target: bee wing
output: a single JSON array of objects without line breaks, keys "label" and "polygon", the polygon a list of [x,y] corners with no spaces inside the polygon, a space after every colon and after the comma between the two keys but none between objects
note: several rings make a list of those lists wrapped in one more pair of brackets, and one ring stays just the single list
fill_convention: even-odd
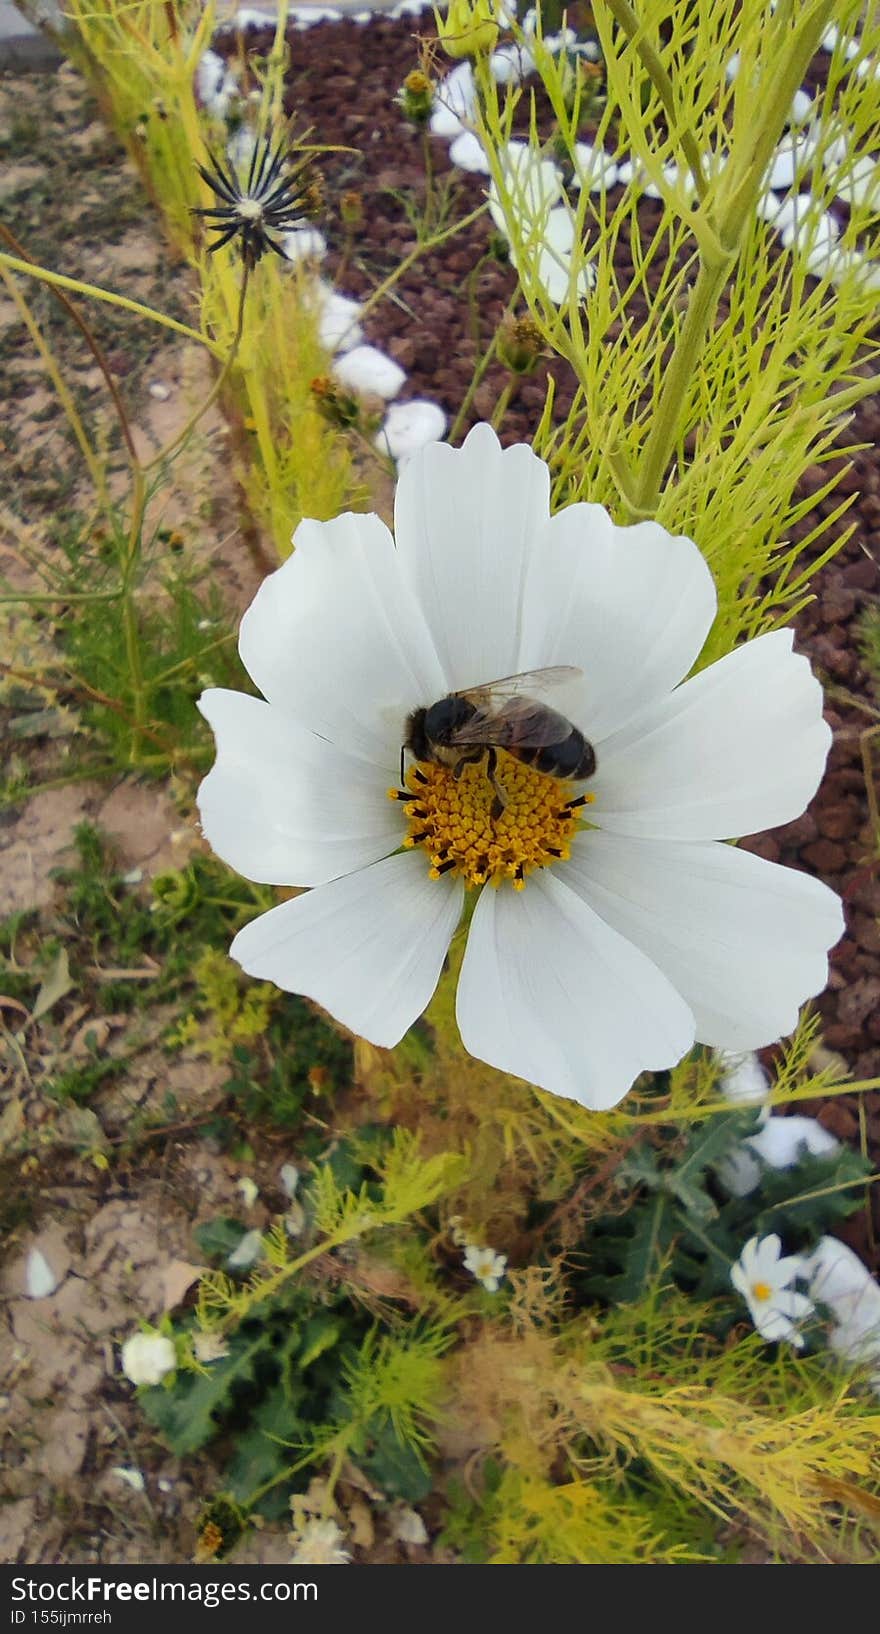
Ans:
[{"label": "bee wing", "polygon": [[[466,748],[484,746],[530,748],[541,748],[564,742],[572,733],[572,724],[566,717],[533,699],[526,697],[513,697],[501,702],[500,707],[493,707],[494,694],[485,705],[480,701],[474,715],[449,735],[448,746]],[[476,694],[468,694],[472,701],[477,702]]]},{"label": "bee wing", "polygon": [[490,696],[496,705],[501,704],[503,700],[541,692],[552,687],[563,685],[581,677],[584,671],[574,666],[560,665],[520,672],[479,685],[462,689],[454,695],[466,697],[479,706]]}]

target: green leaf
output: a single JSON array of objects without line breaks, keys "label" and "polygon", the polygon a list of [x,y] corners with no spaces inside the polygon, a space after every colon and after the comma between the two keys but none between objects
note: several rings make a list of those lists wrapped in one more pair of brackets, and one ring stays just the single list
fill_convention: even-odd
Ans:
[{"label": "green leaf", "polygon": [[239,1244],[246,1229],[245,1225],[239,1220],[232,1217],[216,1217],[194,1228],[194,1237],[202,1254],[208,1259],[212,1259],[224,1265],[229,1256]]},{"label": "green leaf", "polygon": [[231,1342],[229,1355],[211,1365],[205,1374],[178,1372],[171,1388],[157,1386],[144,1392],[140,1398],[146,1417],[161,1433],[174,1453],[181,1455],[192,1452],[205,1444],[220,1428],[215,1416],[221,1409],[230,1409],[236,1388],[253,1380],[255,1368],[261,1353],[272,1353],[274,1336],[267,1327],[254,1334],[236,1335]]},{"label": "green leaf", "polygon": [[[228,1467],[227,1478],[234,1496],[243,1504],[248,1504],[263,1486],[279,1477],[296,1460],[296,1444],[304,1439],[304,1425],[299,1413],[299,1403],[291,1400],[286,1388],[279,1384],[272,1389],[253,1416],[249,1428],[238,1436],[235,1453]],[[283,1514],[287,1507],[287,1486],[281,1480],[268,1507],[261,1501],[261,1513],[268,1514],[271,1509]]]},{"label": "green leaf", "polygon": [[304,1371],[322,1354],[337,1344],[343,1332],[342,1322],[322,1314],[306,1322],[302,1333],[300,1349],[296,1357],[296,1366]]},{"label": "green leaf", "polygon": [[432,1485],[431,1473],[414,1450],[399,1440],[390,1421],[378,1436],[366,1457],[361,1456],[358,1461],[366,1474],[370,1476],[388,1497],[400,1498],[411,1503],[422,1501],[429,1495]]}]

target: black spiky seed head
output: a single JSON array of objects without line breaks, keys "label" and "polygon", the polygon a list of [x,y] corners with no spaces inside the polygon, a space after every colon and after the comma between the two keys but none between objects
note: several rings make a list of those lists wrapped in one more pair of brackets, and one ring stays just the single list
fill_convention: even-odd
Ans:
[{"label": "black spiky seed head", "polygon": [[268,249],[286,259],[283,247],[275,235],[286,233],[301,225],[303,217],[302,199],[284,170],[287,154],[283,140],[274,150],[269,140],[256,141],[245,181],[241,181],[233,164],[224,164],[214,155],[210,155],[210,166],[197,164],[199,172],[220,202],[214,207],[193,209],[192,213],[205,218],[208,229],[218,235],[208,247],[211,253],[238,238],[244,265],[251,271]]}]

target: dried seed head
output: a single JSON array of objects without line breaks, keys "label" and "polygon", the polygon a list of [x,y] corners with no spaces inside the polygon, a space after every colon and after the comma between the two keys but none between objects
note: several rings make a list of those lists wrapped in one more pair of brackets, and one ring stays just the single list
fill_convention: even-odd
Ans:
[{"label": "dried seed head", "polygon": [[519,374],[529,373],[534,369],[544,350],[543,338],[537,325],[529,315],[517,318],[508,313],[500,324],[498,334],[498,357],[513,372]]},{"label": "dried seed head", "polygon": [[339,196],[338,205],[340,217],[345,226],[351,228],[360,226],[364,218],[364,204],[362,194],[355,190],[346,190]]},{"label": "dried seed head", "polygon": [[342,388],[329,376],[314,377],[310,384],[310,392],[316,407],[326,420],[342,430],[357,425],[361,417],[361,407],[356,398]]}]

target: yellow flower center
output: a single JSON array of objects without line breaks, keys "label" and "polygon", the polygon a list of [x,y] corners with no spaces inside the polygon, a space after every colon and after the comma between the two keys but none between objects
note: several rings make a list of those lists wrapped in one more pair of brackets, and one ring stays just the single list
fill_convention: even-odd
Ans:
[{"label": "yellow flower center", "polygon": [[773,1291],[770,1285],[764,1282],[757,1282],[752,1285],[752,1294],[755,1299],[761,1303],[770,1299]]},{"label": "yellow flower center", "polygon": [[518,890],[533,871],[569,857],[571,840],[579,825],[580,809],[594,797],[574,794],[572,784],[537,771],[500,749],[493,781],[488,777],[485,758],[462,766],[457,777],[452,768],[432,762],[420,762],[407,769],[404,790],[389,790],[389,798],[403,800],[409,828],[404,847],[422,846],[430,857],[432,879],[453,870],[468,886],[499,885],[508,878]]}]

